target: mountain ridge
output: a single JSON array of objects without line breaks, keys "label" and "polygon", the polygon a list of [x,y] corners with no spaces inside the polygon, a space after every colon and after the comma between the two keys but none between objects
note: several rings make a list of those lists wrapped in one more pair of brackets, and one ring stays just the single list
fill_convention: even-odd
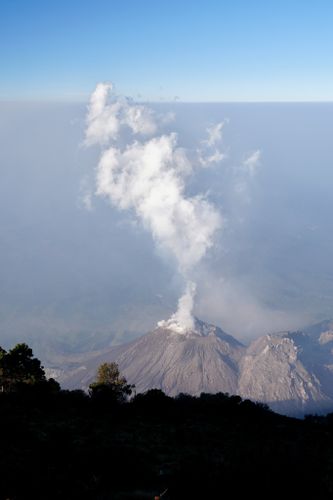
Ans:
[{"label": "mountain ridge", "polygon": [[[48,376],[53,376],[66,388],[71,389],[80,388],[86,390],[94,379],[97,368],[103,362],[117,362],[121,371],[130,383],[135,384],[137,392],[144,392],[155,387],[172,396],[182,393],[198,395],[202,392],[226,392],[269,404],[273,410],[282,413],[299,416],[309,412],[322,413],[333,408],[333,358],[331,342],[329,325],[333,325],[329,320],[300,331],[271,333],[259,337],[246,346],[220,328],[195,318],[193,328],[180,330],[168,321],[159,322],[154,330],[130,342],[80,356],[77,362],[73,359],[67,365],[48,367]],[[323,342],[323,333],[327,336]]]}]

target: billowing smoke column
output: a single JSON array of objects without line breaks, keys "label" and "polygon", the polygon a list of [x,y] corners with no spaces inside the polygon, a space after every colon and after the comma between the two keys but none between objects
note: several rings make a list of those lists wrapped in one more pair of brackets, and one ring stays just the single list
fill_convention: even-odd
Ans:
[{"label": "billowing smoke column", "polygon": [[[176,133],[163,134],[158,132],[159,128],[164,119],[158,116],[148,107],[117,96],[112,94],[112,83],[99,83],[92,95],[88,110],[85,144],[90,145],[97,144],[101,145],[101,154],[96,173],[96,195],[108,198],[112,204],[121,210],[133,210],[146,229],[150,231],[157,245],[176,260],[178,269],[187,283],[184,295],[180,298],[177,311],[167,322],[160,322],[181,333],[194,327],[192,312],[196,286],[190,279],[191,270],[204,256],[213,243],[214,234],[221,224],[221,217],[214,207],[201,195],[185,197],[185,180],[191,173],[193,168],[184,149],[178,146],[178,138]],[[218,150],[214,149],[214,154],[207,150],[207,160],[204,159],[204,150],[215,145],[223,125],[218,125],[216,129],[209,130],[209,140],[201,152],[197,163],[213,162],[221,159]],[[124,136],[131,137],[124,143]]]}]

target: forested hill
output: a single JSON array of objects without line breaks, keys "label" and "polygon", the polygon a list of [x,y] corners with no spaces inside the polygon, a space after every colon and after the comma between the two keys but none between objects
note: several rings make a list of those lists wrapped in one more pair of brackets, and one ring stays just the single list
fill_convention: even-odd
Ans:
[{"label": "forested hill", "polygon": [[101,365],[89,392],[61,390],[56,381],[46,379],[43,367],[27,345],[19,344],[8,352],[0,349],[0,415],[1,437],[0,470],[0,499],[69,500],[152,499],[160,497],[164,500],[178,499],[245,498],[252,495],[256,498],[265,498],[273,493],[288,498],[312,497],[317,499],[333,497],[333,414],[322,417],[308,417],[303,420],[292,419],[274,413],[266,406],[226,394],[201,394],[200,398],[181,394],[173,398],[156,389],[135,396],[135,390],[120,373],[116,363],[105,363]]},{"label": "forested hill", "polygon": [[92,397],[77,391],[43,392],[31,388],[21,393],[0,393],[0,424],[2,429],[0,463],[1,476],[0,498],[13,500],[28,499],[151,499],[167,489],[162,499],[245,498],[253,493],[257,499],[273,493],[298,497],[307,494],[317,499],[331,498],[333,486],[333,416],[295,420],[275,414],[265,408],[235,396],[203,394],[198,398],[182,395],[173,399],[156,390],[136,397],[130,402],[118,403],[103,397]]}]

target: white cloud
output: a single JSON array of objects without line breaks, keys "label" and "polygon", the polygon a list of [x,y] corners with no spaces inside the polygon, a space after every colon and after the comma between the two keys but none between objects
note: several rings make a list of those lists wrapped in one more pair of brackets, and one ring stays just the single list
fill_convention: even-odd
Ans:
[{"label": "white cloud", "polygon": [[225,122],[223,121],[209,127],[207,129],[208,138],[205,140],[206,144],[210,147],[214,146],[222,140],[222,132],[225,125]]},{"label": "white cloud", "polygon": [[176,312],[167,320],[158,322],[158,326],[171,329],[180,333],[184,333],[188,330],[193,330],[195,322],[192,313],[193,308],[194,304],[194,299],[196,291],[196,284],[190,281],[187,284],[185,292],[180,298],[178,302],[178,307]]},{"label": "white cloud", "polygon": [[218,150],[215,150],[212,154],[204,155],[202,149],[199,154],[199,163],[204,167],[208,167],[214,164],[219,163],[225,159],[226,155]]},{"label": "white cloud", "polygon": [[113,87],[112,83],[99,83],[91,96],[87,115],[86,124],[87,122],[85,144],[88,146],[99,144],[105,146],[111,141],[117,140],[121,129],[124,127],[128,127],[134,135],[153,135],[157,129],[155,114],[151,109],[143,105],[135,104],[123,97],[116,96],[111,94]]},{"label": "white cloud", "polygon": [[226,121],[222,121],[207,128],[206,131],[208,135],[208,138],[202,141],[202,147],[197,150],[199,164],[204,167],[208,167],[221,162],[226,158],[226,154],[220,150],[219,145],[222,140],[222,131],[225,125]]},{"label": "white cloud", "polygon": [[92,211],[93,209],[92,198],[92,194],[91,192],[88,192],[84,193],[81,199],[84,207],[87,211]]},{"label": "white cloud", "polygon": [[213,235],[221,224],[221,217],[210,203],[200,196],[190,197],[184,197],[184,176],[188,173],[190,166],[183,150],[177,147],[177,138],[175,134],[158,136],[143,143],[137,141],[122,150],[112,147],[103,152],[97,170],[97,194],[108,197],[113,204],[122,210],[133,209],[145,228],[150,230],[156,243],[176,259],[179,271],[185,276],[202,258],[213,243]]},{"label": "white cloud", "polygon": [[91,95],[89,107],[88,107],[86,135],[85,144],[88,146],[95,144],[106,144],[110,139],[115,139],[117,138],[120,126],[119,119],[119,113],[121,106],[117,101],[111,104],[106,103],[113,87],[111,83],[99,83],[96,87],[95,91]]},{"label": "white cloud", "polygon": [[248,154],[246,158],[242,161],[241,165],[233,168],[233,176],[234,174],[233,187],[234,193],[238,199],[247,204],[251,202],[251,193],[250,186],[258,172],[259,167],[261,163],[261,157],[262,155],[261,150],[258,149]]},{"label": "white cloud", "polygon": [[259,166],[260,166],[261,156],[261,152],[259,149],[248,155],[248,157],[243,161],[242,165],[244,170],[252,177],[256,174]]},{"label": "white cloud", "polygon": [[85,177],[81,180],[80,187],[79,198],[78,200],[79,206],[83,208],[88,211],[92,211],[93,209],[93,194],[91,190],[89,184],[88,179],[89,178]]},{"label": "white cloud", "polygon": [[122,119],[122,123],[126,125],[132,130],[133,134],[152,135],[156,132],[157,126],[155,120],[154,112],[149,108],[143,105],[138,105],[125,103],[122,110],[123,114],[121,118]]},{"label": "white cloud", "polygon": [[[150,232],[158,248],[175,261],[179,272],[187,283],[185,292],[179,299],[177,311],[166,321],[160,323],[181,333],[194,325],[192,313],[197,285],[192,281],[195,270],[213,244],[216,231],[223,225],[222,217],[211,203],[202,195],[186,196],[186,179],[194,170],[185,150],[181,147],[176,133],[163,134],[157,131],[159,127],[171,122],[172,116],[158,116],[147,106],[113,95],[111,84],[99,84],[92,95],[88,110],[86,136],[86,145],[99,144],[102,150],[96,172],[96,195],[105,197],[118,209],[132,212],[145,229]],[[199,271],[196,277],[200,280],[199,308],[209,312],[212,319],[221,317],[227,327],[229,319],[233,330],[244,327],[245,334],[265,323],[263,318],[276,319],[277,324],[283,324],[283,318],[277,313],[266,312],[254,299],[245,298],[232,283],[218,282],[212,277],[211,282],[202,282],[202,276]],[[238,168],[231,169],[235,201],[250,201],[249,184],[257,172],[261,159],[260,149],[249,153]],[[197,150],[196,162],[205,167],[217,164],[225,159],[226,155],[221,149],[225,120],[207,128],[207,138],[203,140]],[[92,206],[90,193],[84,191],[83,202],[88,209]],[[235,315],[235,309],[242,313]]]},{"label": "white cloud", "polygon": [[[96,176],[96,194],[108,198],[112,204],[121,210],[133,210],[136,216],[151,233],[158,247],[176,260],[178,269],[188,283],[185,293],[179,302],[178,310],[173,317],[175,321],[181,321],[183,327],[193,324],[192,313],[195,285],[190,280],[189,275],[213,244],[214,235],[222,223],[222,218],[212,204],[202,196],[185,196],[185,179],[192,171],[192,167],[184,149],[178,146],[178,138],[175,133],[165,134],[157,134],[158,126],[154,112],[146,106],[136,104],[118,97],[109,103],[108,96],[112,89],[111,84],[98,84],[91,98],[87,117],[86,144],[100,144],[102,148]],[[119,147],[116,141],[125,128],[130,128],[137,140],[130,140],[125,147]],[[208,146],[211,147],[220,138],[223,124],[219,124],[209,130]],[[211,161],[217,161],[222,155],[216,150],[212,155]],[[142,139],[146,135],[155,135],[149,139]]]}]

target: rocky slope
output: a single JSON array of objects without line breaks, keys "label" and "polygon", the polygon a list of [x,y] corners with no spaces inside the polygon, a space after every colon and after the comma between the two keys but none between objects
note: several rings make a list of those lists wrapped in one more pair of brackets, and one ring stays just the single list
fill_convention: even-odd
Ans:
[{"label": "rocky slope", "polygon": [[141,392],[153,388],[159,388],[172,396],[182,392],[193,394],[199,394],[204,391],[213,393],[220,391],[232,393],[237,393],[239,362],[245,350],[244,346],[231,336],[226,334],[219,328],[196,320],[194,329],[181,334],[166,326],[159,326],[153,331],[126,345],[114,347],[78,360],[61,372],[48,370],[48,374],[56,377],[64,387],[71,388],[79,387],[86,389],[95,377],[97,367],[104,361],[116,361],[119,365],[121,371],[130,383],[135,383],[137,392]]},{"label": "rocky slope", "polygon": [[298,332],[264,336],[251,343],[240,363],[240,375],[238,388],[239,394],[250,399],[266,402],[274,411],[290,414],[299,414],[321,412],[333,408],[333,402],[326,390],[320,373],[323,359],[319,356],[317,345],[305,333]]},{"label": "rocky slope", "polygon": [[127,344],[106,349],[101,351],[68,358],[66,364],[48,369],[48,375],[56,377],[63,387],[72,389],[81,388],[86,390],[95,377],[97,367],[104,361],[116,361],[127,380],[136,385],[137,392],[142,392],[152,388],[159,388],[168,394],[173,395],[183,392],[196,395],[202,392],[227,392],[257,401],[265,402],[275,411],[291,415],[303,415],[307,413],[333,411],[333,322],[324,322],[307,329],[303,332],[285,332],[263,336],[253,341],[247,348],[234,338],[215,326],[196,320],[193,329],[184,331],[167,322],[161,322],[155,330]]}]

